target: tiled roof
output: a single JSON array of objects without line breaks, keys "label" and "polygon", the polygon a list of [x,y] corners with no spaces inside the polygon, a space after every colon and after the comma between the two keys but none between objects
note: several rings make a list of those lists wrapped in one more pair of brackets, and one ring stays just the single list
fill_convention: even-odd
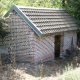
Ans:
[{"label": "tiled roof", "polygon": [[69,14],[66,10],[62,9],[42,9],[38,8],[40,9],[36,8],[32,8],[22,7],[24,8],[19,8],[25,15],[29,17],[30,21],[31,19],[33,23],[39,28],[43,35],[44,34],[52,33],[66,31],[71,30],[75,30],[77,26],[77,25],[74,21],[74,20]]},{"label": "tiled roof", "polygon": [[74,18],[64,9],[53,9],[49,8],[51,9],[47,8],[48,9],[44,8],[37,8],[25,7],[17,6],[18,9],[29,19],[34,26],[35,27],[43,34],[47,34],[51,33],[62,32],[72,30],[76,30],[78,25],[76,24]]}]

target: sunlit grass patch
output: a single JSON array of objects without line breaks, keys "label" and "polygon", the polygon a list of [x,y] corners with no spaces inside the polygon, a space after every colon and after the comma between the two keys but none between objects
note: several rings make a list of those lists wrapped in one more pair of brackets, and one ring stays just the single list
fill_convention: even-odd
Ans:
[{"label": "sunlit grass patch", "polygon": [[58,75],[58,80],[80,80],[80,66],[79,68],[75,68],[75,69],[71,66],[69,66],[65,68],[65,71],[63,71],[63,75]]}]

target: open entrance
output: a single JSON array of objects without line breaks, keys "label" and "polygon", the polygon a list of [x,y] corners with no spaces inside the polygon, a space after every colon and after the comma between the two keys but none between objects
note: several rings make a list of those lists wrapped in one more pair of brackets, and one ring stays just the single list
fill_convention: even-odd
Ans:
[{"label": "open entrance", "polygon": [[56,35],[55,38],[55,58],[61,57],[60,56],[60,45],[61,39],[61,35]]}]

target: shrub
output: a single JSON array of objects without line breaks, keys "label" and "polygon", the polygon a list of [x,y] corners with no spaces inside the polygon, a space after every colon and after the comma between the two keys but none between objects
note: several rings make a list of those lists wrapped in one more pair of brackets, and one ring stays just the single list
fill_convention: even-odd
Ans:
[{"label": "shrub", "polygon": [[6,31],[6,30],[8,26],[5,22],[5,18],[1,17],[0,18],[0,36],[2,39],[10,33]]}]

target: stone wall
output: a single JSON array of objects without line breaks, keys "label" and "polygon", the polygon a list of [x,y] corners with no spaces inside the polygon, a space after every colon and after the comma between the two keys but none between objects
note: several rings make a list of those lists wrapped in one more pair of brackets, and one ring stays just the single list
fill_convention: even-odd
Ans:
[{"label": "stone wall", "polygon": [[73,38],[73,44],[75,49],[77,45],[77,35],[76,31],[67,31],[69,32],[65,32],[64,35],[63,48],[63,54],[67,53],[66,52],[66,49],[71,49],[72,36]]},{"label": "stone wall", "polygon": [[12,47],[12,53],[16,53],[17,57],[17,59],[16,57],[17,61],[31,61],[31,59],[34,59],[34,55],[31,54],[34,54],[34,48],[33,50],[34,44],[33,46],[33,41],[34,35],[33,37],[34,33],[33,30],[29,27],[21,17],[14,11],[10,14],[9,19],[6,20],[6,22],[7,22],[9,26],[8,31],[11,33],[6,37],[6,41],[5,39],[7,47],[10,47],[8,46]]},{"label": "stone wall", "polygon": [[76,31],[67,31],[69,32],[59,33],[61,34],[56,34],[49,36],[44,36],[40,38],[36,36],[35,39],[34,43],[35,47],[35,62],[38,62],[43,61],[43,62],[48,60],[52,60],[55,59],[55,37],[54,39],[55,35],[61,35],[61,39],[60,48],[60,55],[65,54],[66,53],[66,49],[71,49],[71,44],[72,38],[73,36],[73,42],[74,48],[76,48],[77,42],[77,35]]}]

